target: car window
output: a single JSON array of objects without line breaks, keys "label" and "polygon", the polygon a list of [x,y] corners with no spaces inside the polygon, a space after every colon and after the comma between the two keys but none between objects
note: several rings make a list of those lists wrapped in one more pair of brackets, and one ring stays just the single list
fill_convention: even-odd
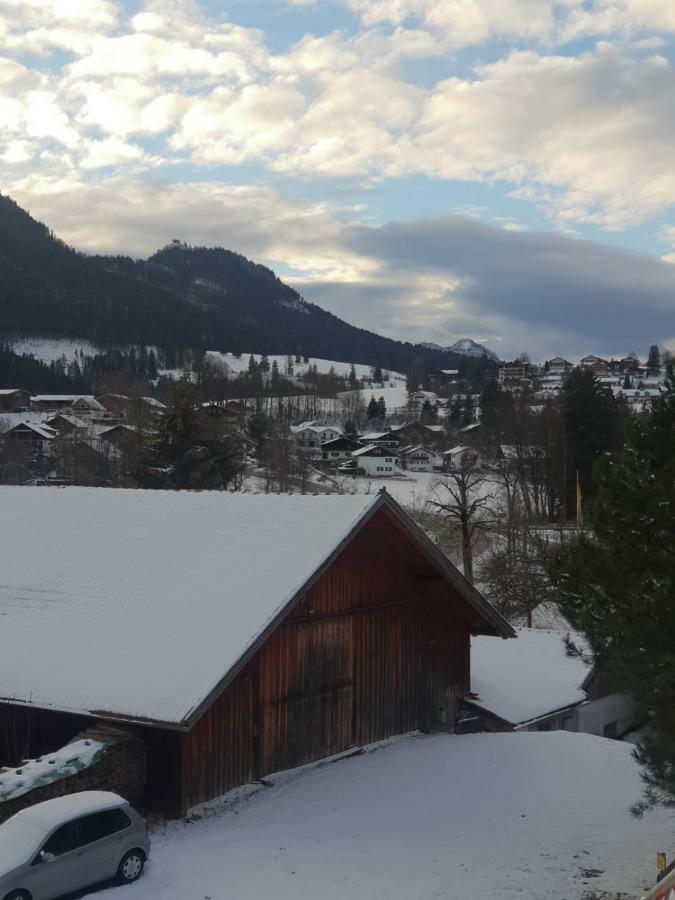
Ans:
[{"label": "car window", "polygon": [[122,809],[118,808],[89,815],[79,820],[79,838],[78,842],[80,846],[88,844],[116,833],[130,826],[132,821]]},{"label": "car window", "polygon": [[54,832],[44,845],[42,851],[46,853],[50,853],[57,857],[77,848],[78,844],[78,825],[77,821],[72,821],[62,826]]}]

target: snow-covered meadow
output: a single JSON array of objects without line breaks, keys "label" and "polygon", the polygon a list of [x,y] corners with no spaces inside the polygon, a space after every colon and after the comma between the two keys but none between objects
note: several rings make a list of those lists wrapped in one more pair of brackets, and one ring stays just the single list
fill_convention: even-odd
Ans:
[{"label": "snow-covered meadow", "polygon": [[[655,851],[671,846],[674,814],[660,810],[636,821],[628,809],[640,795],[639,773],[628,744],[587,735],[553,731],[548,733],[410,736],[362,755],[272,778],[272,786],[244,789],[230,805],[217,803],[198,821],[172,823],[153,832],[153,856],[143,879],[127,891],[130,900],[256,900],[274,894],[276,900],[346,900],[447,900],[486,897],[504,900],[581,900],[592,892],[621,892],[633,898],[653,880]],[[115,899],[117,888],[96,896]]]}]

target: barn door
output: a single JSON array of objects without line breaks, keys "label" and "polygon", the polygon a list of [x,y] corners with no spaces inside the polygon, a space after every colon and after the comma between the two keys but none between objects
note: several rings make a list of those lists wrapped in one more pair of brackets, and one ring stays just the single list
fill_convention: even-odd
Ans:
[{"label": "barn door", "polygon": [[259,676],[260,703],[259,756],[261,775],[286,769],[334,754],[348,748],[352,742],[353,672],[352,619],[350,615],[309,621],[285,623],[261,650]]}]

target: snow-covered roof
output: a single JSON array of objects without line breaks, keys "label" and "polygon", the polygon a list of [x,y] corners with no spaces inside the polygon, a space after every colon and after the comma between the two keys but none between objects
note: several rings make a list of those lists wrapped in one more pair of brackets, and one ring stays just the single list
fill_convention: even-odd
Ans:
[{"label": "snow-covered roof", "polygon": [[7,396],[12,395],[18,393],[28,393],[22,389],[18,388],[12,389],[0,389],[0,396]]},{"label": "snow-covered roof", "polygon": [[444,451],[443,455],[455,455],[466,451],[473,450],[469,447],[464,445],[458,445],[445,451]]},{"label": "snow-covered roof", "polygon": [[148,396],[144,396],[140,398],[150,406],[160,409],[166,409],[166,405],[160,401],[155,398]]},{"label": "snow-covered roof", "polygon": [[83,395],[35,395],[31,396],[31,401],[36,402],[58,402],[71,403],[77,400],[84,399],[96,400],[93,396]]},{"label": "snow-covered roof", "polygon": [[437,433],[445,433],[445,427],[441,425],[426,424],[422,426],[430,431]]},{"label": "snow-covered roof", "polygon": [[388,454],[394,455],[394,451],[377,444],[369,444],[356,450],[351,453],[352,458],[366,455],[370,455],[373,451],[377,451],[377,453]]},{"label": "snow-covered roof", "polygon": [[29,421],[24,421],[12,426],[8,431],[9,432],[16,431],[20,429],[28,429],[33,432],[39,437],[48,440],[54,439],[57,435],[57,431],[51,427],[47,425]]},{"label": "snow-covered roof", "polygon": [[590,670],[589,665],[577,657],[568,655],[560,632],[531,629],[518,630],[518,641],[495,641],[479,636],[471,639],[471,691],[479,696],[473,702],[513,725],[519,725],[584,701],[587,697],[581,687]]},{"label": "snow-covered roof", "polygon": [[394,439],[398,440],[397,436],[391,432],[370,432],[362,435],[360,439],[366,441],[376,441],[384,439]]},{"label": "snow-covered roof", "polygon": [[375,496],[271,496],[83,488],[4,487],[0,487],[0,545],[3,549],[0,571],[0,689],[3,697],[33,702],[36,706],[180,723],[198,706],[379,499]]}]

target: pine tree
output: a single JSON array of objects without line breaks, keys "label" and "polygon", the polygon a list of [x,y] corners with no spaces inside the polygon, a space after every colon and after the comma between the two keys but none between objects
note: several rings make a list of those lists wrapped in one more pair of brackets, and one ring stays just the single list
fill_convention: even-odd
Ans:
[{"label": "pine tree", "polygon": [[378,418],[384,421],[386,418],[387,411],[386,408],[386,403],[384,397],[381,395],[377,402]]},{"label": "pine tree", "polygon": [[349,388],[353,391],[358,389],[358,381],[354,364],[352,363],[350,367],[349,378]]},{"label": "pine tree", "polygon": [[369,421],[372,421],[378,418],[379,414],[379,408],[378,403],[372,395],[367,407],[366,414]]},{"label": "pine tree", "polygon": [[260,361],[259,365],[259,369],[261,373],[266,373],[270,371],[270,365],[268,357],[264,354],[263,354]]},{"label": "pine tree", "polygon": [[372,373],[372,379],[374,383],[379,384],[383,383],[383,375],[381,366],[378,365],[373,368]]},{"label": "pine tree", "polygon": [[629,375],[626,373],[623,381],[623,385],[622,386],[624,390],[627,390],[631,388],[631,384]]},{"label": "pine tree", "polygon": [[353,420],[350,419],[345,422],[344,426],[344,430],[345,436],[353,440],[357,440],[357,429],[355,424]]},{"label": "pine tree", "polygon": [[253,354],[249,355],[248,368],[248,375],[254,375],[258,370],[258,365]]},{"label": "pine tree", "polygon": [[149,379],[155,381],[158,377],[158,370],[156,356],[154,350],[150,349],[148,356],[147,371],[147,375]]},{"label": "pine tree", "polygon": [[436,407],[427,399],[425,399],[422,405],[420,416],[420,420],[422,424],[427,425],[435,424],[437,420],[437,416]]},{"label": "pine tree", "polygon": [[575,628],[584,634],[606,688],[634,695],[643,720],[644,744],[637,755],[643,766],[645,796],[636,813],[656,804],[675,805],[675,580],[675,488],[675,396],[671,395],[655,403],[654,409],[632,421],[624,450],[600,461],[594,473],[598,493],[592,505],[592,532],[563,545],[549,568],[561,610]]},{"label": "pine tree", "polygon": [[653,345],[650,347],[647,364],[647,368],[650,373],[654,373],[659,371],[662,363],[661,356],[658,345]]}]

